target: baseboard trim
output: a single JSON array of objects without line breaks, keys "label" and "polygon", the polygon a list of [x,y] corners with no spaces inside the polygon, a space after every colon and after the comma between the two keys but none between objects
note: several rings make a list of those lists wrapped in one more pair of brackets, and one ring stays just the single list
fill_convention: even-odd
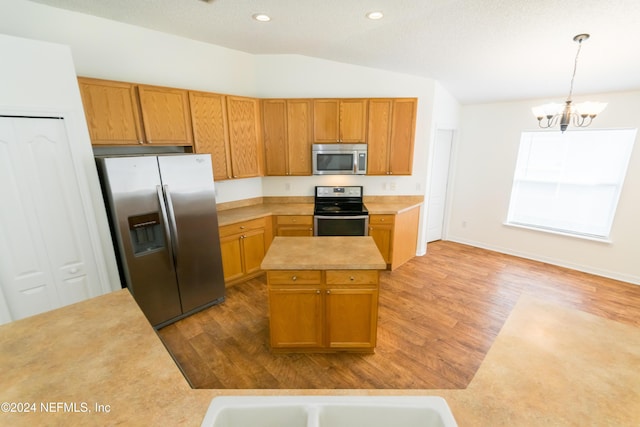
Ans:
[{"label": "baseboard trim", "polygon": [[537,254],[520,251],[493,245],[489,245],[485,243],[454,236],[447,236],[445,240],[489,250],[505,254],[533,260],[579,271],[616,280],[618,280],[636,285],[640,285],[640,277],[602,269],[594,268],[590,266],[580,264],[576,264],[552,258],[545,257]]}]

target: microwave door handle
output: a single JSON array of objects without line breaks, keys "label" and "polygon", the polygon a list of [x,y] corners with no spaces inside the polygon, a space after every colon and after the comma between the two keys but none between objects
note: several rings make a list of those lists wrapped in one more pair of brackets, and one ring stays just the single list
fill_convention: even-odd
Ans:
[{"label": "microwave door handle", "polygon": [[353,154],[353,172],[355,175],[358,171],[357,168],[358,158],[358,154],[359,153],[355,152]]}]

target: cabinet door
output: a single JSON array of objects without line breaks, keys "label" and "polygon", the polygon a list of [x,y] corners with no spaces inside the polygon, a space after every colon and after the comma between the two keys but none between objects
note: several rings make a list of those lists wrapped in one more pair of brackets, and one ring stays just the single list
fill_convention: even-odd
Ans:
[{"label": "cabinet door", "polygon": [[339,142],[340,133],[339,132],[339,126],[340,102],[336,99],[316,99],[313,103],[313,118],[314,140],[317,143],[335,143]]},{"label": "cabinet door", "polygon": [[244,274],[249,274],[260,270],[260,266],[265,255],[265,229],[259,229],[247,232],[242,235],[242,246],[244,269]]},{"label": "cabinet door", "polygon": [[227,96],[227,108],[229,119],[229,133],[231,152],[232,174],[233,178],[243,178],[260,176],[262,169],[261,141],[259,121],[259,100],[251,98]]},{"label": "cabinet door", "polygon": [[294,100],[287,100],[287,112],[288,174],[300,176],[305,175],[312,175],[311,149],[313,140],[312,133],[312,104],[311,100],[303,99],[296,99]]},{"label": "cabinet door", "polygon": [[263,138],[265,154],[265,174],[271,176],[283,176],[288,174],[287,155],[287,102],[284,100],[262,100],[262,106],[263,128]]},{"label": "cabinet door", "polygon": [[194,152],[211,154],[214,176],[214,180],[218,181],[231,178],[231,167],[229,142],[227,122],[226,101],[225,96],[213,93],[197,92],[189,92],[189,97],[194,138]]},{"label": "cabinet door", "polygon": [[381,225],[378,224],[374,225],[369,225],[369,234],[373,239],[377,246],[386,263],[390,265],[392,258],[392,252],[393,230],[394,226],[393,224],[387,225]]},{"label": "cabinet door", "polygon": [[368,108],[369,112],[368,119],[368,131],[367,141],[368,147],[367,170],[367,175],[386,175],[389,171],[389,148],[391,133],[391,123],[393,99],[370,99]]},{"label": "cabinet door", "polygon": [[389,154],[389,170],[391,174],[398,175],[411,175],[412,171],[415,129],[417,103],[417,99],[396,99],[394,101],[391,125],[391,132]]},{"label": "cabinet door", "polygon": [[138,90],[146,143],[161,145],[192,145],[193,141],[188,96],[188,92],[185,90],[162,87],[139,85]]},{"label": "cabinet door", "polygon": [[367,107],[367,99],[355,99],[353,100],[340,100],[340,123],[339,121],[340,131],[339,140],[343,143],[357,143],[366,141]]},{"label": "cabinet door", "polygon": [[232,236],[221,237],[220,241],[221,253],[224,277],[225,282],[232,281],[241,278],[244,274],[242,258],[242,252],[240,235],[230,235]]},{"label": "cabinet door", "polygon": [[138,110],[138,105],[134,86],[128,83],[85,78],[78,78],[78,81],[90,137],[93,145],[137,145],[143,143],[142,127]]},{"label": "cabinet door", "polygon": [[333,287],[326,290],[325,309],[327,332],[327,344],[329,348],[373,348],[376,344],[378,293],[377,289],[364,287],[360,288],[344,288]]},{"label": "cabinet door", "polygon": [[319,285],[301,288],[295,288],[279,287],[270,289],[269,293],[270,333],[271,346],[275,348],[284,347],[307,348],[323,347],[323,311],[322,296]]}]

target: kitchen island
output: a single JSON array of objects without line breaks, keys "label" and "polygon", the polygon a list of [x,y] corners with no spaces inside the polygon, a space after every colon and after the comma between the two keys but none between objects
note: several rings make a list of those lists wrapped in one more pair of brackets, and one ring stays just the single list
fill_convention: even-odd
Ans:
[{"label": "kitchen island", "polygon": [[379,282],[379,270],[386,268],[386,263],[382,257],[373,238],[366,236],[327,236],[323,237],[275,237],[261,265],[262,270],[266,270],[269,298],[269,320],[270,342],[273,351],[301,351],[324,352],[344,351],[373,352],[376,344]]}]

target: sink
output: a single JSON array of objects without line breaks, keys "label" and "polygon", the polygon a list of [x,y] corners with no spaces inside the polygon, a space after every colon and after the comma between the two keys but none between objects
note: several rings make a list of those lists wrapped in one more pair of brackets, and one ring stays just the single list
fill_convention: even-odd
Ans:
[{"label": "sink", "polygon": [[203,427],[350,427],[356,426],[383,427],[458,427],[445,399],[435,396],[221,396],[212,400],[202,423]]}]

